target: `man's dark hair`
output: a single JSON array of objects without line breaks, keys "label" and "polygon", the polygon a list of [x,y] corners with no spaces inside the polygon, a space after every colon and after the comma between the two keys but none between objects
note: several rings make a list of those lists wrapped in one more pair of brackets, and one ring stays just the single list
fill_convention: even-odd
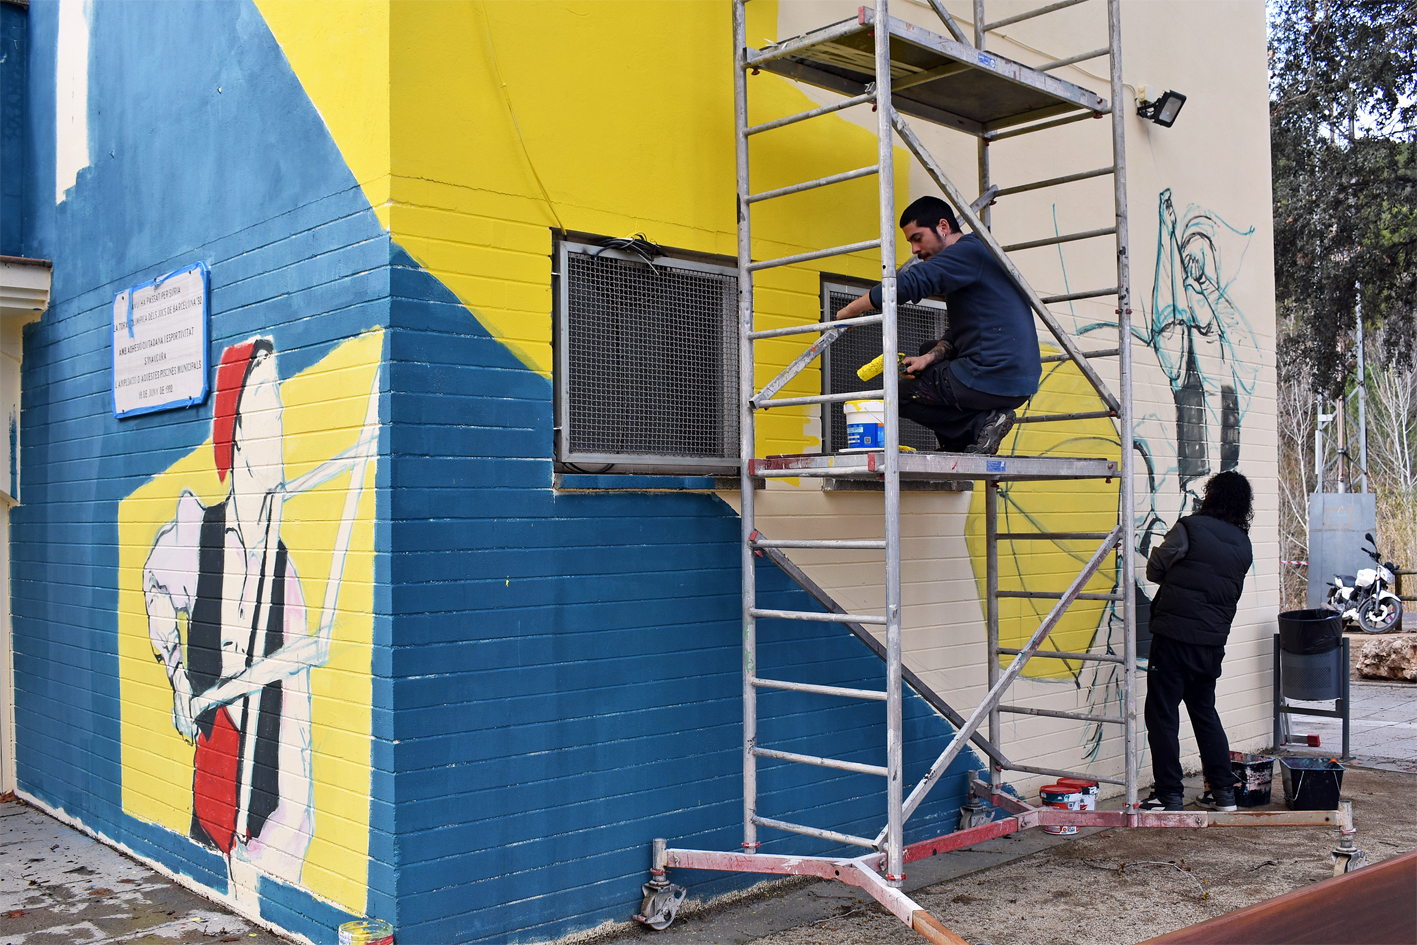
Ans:
[{"label": "man's dark hair", "polygon": [[1252,488],[1246,477],[1236,471],[1224,471],[1210,478],[1205,484],[1203,499],[1196,513],[1228,522],[1248,533],[1253,514],[1252,501]]},{"label": "man's dark hair", "polygon": [[937,228],[941,220],[945,221],[953,232],[961,232],[952,208],[941,198],[933,196],[924,196],[913,201],[902,213],[899,224],[902,229],[909,224],[932,229]]}]

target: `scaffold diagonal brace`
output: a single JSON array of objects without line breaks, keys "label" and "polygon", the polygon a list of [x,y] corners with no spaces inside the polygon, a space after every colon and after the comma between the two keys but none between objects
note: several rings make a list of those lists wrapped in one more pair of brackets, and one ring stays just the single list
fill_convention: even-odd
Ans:
[{"label": "scaffold diagonal brace", "polygon": [[905,120],[896,114],[894,118],[894,126],[912,153],[939,187],[944,191],[961,215],[1018,287],[1059,344],[1094,388],[1111,412],[1120,412],[1120,403],[1021,273],[974,211],[970,202],[948,177]]},{"label": "scaffold diagonal brace", "polygon": [[[998,705],[1004,693],[1015,679],[1113,549],[1123,533],[1123,526],[1119,524],[1100,545],[1049,612],[1026,644],[995,683],[929,770],[927,774],[914,788],[904,804],[903,817],[908,819],[959,754],[965,744],[992,709]],[[879,844],[883,838],[883,834],[876,839]]]},{"label": "scaffold diagonal brace", "polygon": [[770,400],[813,361],[849,329],[843,327],[829,329],[813,344],[767,384],[752,400],[753,405],[760,408],[764,402]]}]

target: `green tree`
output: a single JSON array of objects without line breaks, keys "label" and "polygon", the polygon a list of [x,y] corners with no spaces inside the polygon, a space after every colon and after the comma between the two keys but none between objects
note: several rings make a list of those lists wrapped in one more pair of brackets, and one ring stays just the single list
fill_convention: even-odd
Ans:
[{"label": "green tree", "polygon": [[1381,328],[1385,357],[1410,363],[1417,338],[1417,210],[1417,0],[1270,0],[1271,110],[1276,284],[1282,335],[1280,364],[1308,368],[1315,388],[1332,394],[1342,388],[1352,363],[1350,338],[1360,297],[1366,326]]}]

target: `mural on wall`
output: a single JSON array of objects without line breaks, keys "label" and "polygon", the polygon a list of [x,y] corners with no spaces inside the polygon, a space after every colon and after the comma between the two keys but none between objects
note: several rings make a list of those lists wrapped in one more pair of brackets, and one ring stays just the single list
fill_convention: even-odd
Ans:
[{"label": "mural on wall", "polygon": [[[1152,411],[1135,418],[1134,439],[1139,469],[1146,474],[1133,527],[1138,566],[1179,518],[1195,509],[1204,480],[1213,473],[1238,467],[1241,430],[1263,358],[1256,335],[1231,295],[1254,229],[1238,230],[1213,212],[1191,205],[1178,214],[1170,188],[1159,194],[1157,259],[1149,313],[1134,322],[1134,335],[1152,353],[1135,358],[1139,401],[1146,381],[1166,379],[1175,411]],[[1000,485],[1000,531],[1108,531],[1115,523],[1118,483],[1004,483]],[[1097,546],[1095,541],[1000,542],[1000,589],[1060,590]],[[1014,455],[1118,456],[1119,442],[1111,420],[1070,421],[1064,433],[1046,430],[1044,424],[1023,424],[1004,451]],[[1078,601],[1045,644],[1053,650],[1078,652],[1099,646],[1107,652],[1122,652],[1122,622],[1113,602]],[[1101,708],[1120,699],[1115,666],[1051,659],[1031,662],[1024,673],[1034,679],[1051,679],[1086,688],[1090,705]],[[1046,366],[1039,392],[1023,411],[1044,414],[1096,410],[1095,394],[1070,362]],[[1046,613],[1048,601],[1000,600],[1000,638],[1004,647],[1020,647]],[[983,495],[976,489],[968,527],[971,552],[981,589],[984,576]],[[1121,575],[1114,556],[1085,587],[1086,592],[1115,592]],[[1137,591],[1139,659],[1146,660],[1150,638],[1146,625],[1150,599],[1140,582]],[[1078,335],[1116,333],[1116,321],[1081,326]],[[1086,732],[1090,757],[1099,747],[1104,733],[1096,724]]]},{"label": "mural on wall", "polygon": [[133,815],[179,832],[226,860],[231,894],[253,901],[260,876],[304,887],[355,910],[363,910],[368,870],[360,856],[352,868],[348,852],[367,853],[369,762],[369,646],[372,642],[373,480],[378,441],[379,372],[383,332],[375,330],[342,345],[317,364],[282,382],[274,340],[259,336],[225,348],[215,373],[211,439],[131,495],[120,507],[124,578],[120,620],[120,662],[123,672],[124,808]]}]

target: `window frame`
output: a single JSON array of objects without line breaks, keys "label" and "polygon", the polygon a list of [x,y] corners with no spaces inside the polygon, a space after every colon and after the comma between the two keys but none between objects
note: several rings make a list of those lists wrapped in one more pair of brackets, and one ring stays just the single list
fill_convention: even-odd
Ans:
[{"label": "window frame", "polygon": [[[821,318],[824,323],[832,322],[831,297],[833,293],[865,294],[878,283],[852,277],[823,273],[820,282],[820,300]],[[820,437],[820,453],[830,455],[832,440],[832,403],[823,403],[819,413]],[[836,393],[831,389],[833,344],[819,358],[822,395]],[[934,309],[939,312],[942,327],[948,327],[948,313],[946,303],[939,298],[933,297],[914,303],[903,303],[913,307]]]},{"label": "window frame", "polygon": [[[640,265],[648,265],[637,255],[597,244],[602,237],[578,233],[555,239],[553,275],[554,288],[553,351],[554,428],[553,458],[556,472],[595,475],[644,474],[738,476],[741,446],[739,433],[725,438],[731,447],[731,454],[717,457],[652,454],[574,452],[571,445],[570,400],[570,313],[569,259],[570,253],[605,256]],[[718,262],[710,256],[666,250],[667,255],[657,258],[655,264],[682,270],[731,277],[736,285],[738,271],[735,263]],[[725,316],[735,366],[740,372],[738,336],[737,291],[732,294],[732,317]],[[725,397],[724,416],[742,419],[736,397]],[[732,393],[737,394],[738,384],[733,385]]]}]

